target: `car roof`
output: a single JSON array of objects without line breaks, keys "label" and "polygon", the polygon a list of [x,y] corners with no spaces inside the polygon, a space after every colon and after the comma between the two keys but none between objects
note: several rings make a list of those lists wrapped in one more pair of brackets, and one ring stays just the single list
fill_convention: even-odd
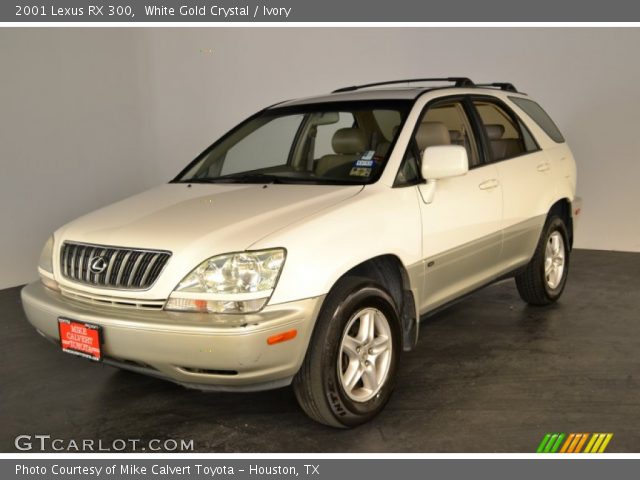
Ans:
[{"label": "car roof", "polygon": [[[305,105],[318,103],[387,100],[414,100],[424,93],[435,91],[440,91],[444,95],[478,93],[500,97],[504,94],[523,96],[512,83],[500,82],[476,84],[468,77],[445,77],[443,78],[419,78],[400,80],[394,80],[340,88],[328,94],[291,100],[274,105],[274,107]],[[432,84],[425,87],[425,83]]]},{"label": "car roof", "polygon": [[448,85],[426,87],[422,86],[371,88],[356,88],[346,91],[337,91],[327,94],[307,97],[285,101],[271,107],[274,108],[314,104],[318,103],[339,102],[362,101],[393,100],[414,100],[421,95],[428,92],[439,91],[443,95],[464,94],[476,94],[491,95],[497,97],[501,97],[500,92],[516,96],[526,96],[525,94],[515,91],[501,89],[494,87],[471,86],[455,87]]},{"label": "car roof", "polygon": [[414,87],[402,88],[385,88],[367,89],[344,92],[339,92],[296,99],[284,102],[277,106],[299,105],[303,104],[332,102],[339,101],[359,101],[382,100],[413,100],[427,89]]}]

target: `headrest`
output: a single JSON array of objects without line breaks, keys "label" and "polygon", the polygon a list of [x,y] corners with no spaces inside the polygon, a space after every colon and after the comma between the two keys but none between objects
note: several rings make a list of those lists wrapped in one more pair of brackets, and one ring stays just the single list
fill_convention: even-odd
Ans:
[{"label": "headrest", "polygon": [[485,126],[486,131],[489,138],[489,140],[496,140],[501,139],[505,131],[505,127],[503,125],[499,124],[490,124]]},{"label": "headrest", "polygon": [[366,149],[366,138],[364,132],[357,128],[342,128],[335,132],[332,139],[332,147],[335,153],[340,154],[354,154],[362,152]]},{"label": "headrest", "polygon": [[456,143],[462,141],[463,139],[463,135],[461,131],[457,130],[449,130],[450,139],[452,143]]},{"label": "headrest", "polygon": [[431,146],[447,145],[451,144],[451,139],[448,130],[444,124],[440,122],[423,122],[419,126],[415,137],[419,150],[422,151]]}]

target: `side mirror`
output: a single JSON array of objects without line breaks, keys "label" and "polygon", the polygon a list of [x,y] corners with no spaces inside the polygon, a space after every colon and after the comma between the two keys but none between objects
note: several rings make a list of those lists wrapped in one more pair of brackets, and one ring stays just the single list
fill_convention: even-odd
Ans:
[{"label": "side mirror", "polygon": [[421,172],[424,179],[429,180],[436,180],[463,175],[468,172],[468,159],[465,147],[456,145],[445,145],[441,146],[432,146],[427,148],[422,155],[422,159]]}]

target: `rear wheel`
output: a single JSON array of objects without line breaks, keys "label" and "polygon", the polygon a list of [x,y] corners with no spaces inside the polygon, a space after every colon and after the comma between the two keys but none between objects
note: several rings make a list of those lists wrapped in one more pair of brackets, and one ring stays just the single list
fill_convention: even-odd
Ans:
[{"label": "rear wheel", "polygon": [[368,279],[359,277],[346,277],[338,282],[325,301],[303,364],[293,383],[294,390],[299,403],[305,412],[316,421],[331,426],[345,428],[357,426],[369,420],[382,410],[392,393],[400,350],[400,324],[397,309],[391,296],[382,286]]},{"label": "rear wheel", "polygon": [[525,269],[516,276],[516,285],[521,298],[531,305],[547,305],[556,301],[561,295],[565,286],[569,269],[570,251],[566,226],[562,219],[557,216],[552,216],[547,221],[533,257]]}]

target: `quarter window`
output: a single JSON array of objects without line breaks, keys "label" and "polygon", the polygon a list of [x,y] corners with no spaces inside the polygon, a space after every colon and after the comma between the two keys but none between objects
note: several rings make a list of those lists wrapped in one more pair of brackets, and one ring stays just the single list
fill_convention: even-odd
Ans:
[{"label": "quarter window", "polygon": [[508,98],[519,107],[536,122],[541,129],[553,140],[557,143],[562,143],[565,141],[562,134],[554,122],[539,104],[529,99],[518,97],[510,97]]}]

